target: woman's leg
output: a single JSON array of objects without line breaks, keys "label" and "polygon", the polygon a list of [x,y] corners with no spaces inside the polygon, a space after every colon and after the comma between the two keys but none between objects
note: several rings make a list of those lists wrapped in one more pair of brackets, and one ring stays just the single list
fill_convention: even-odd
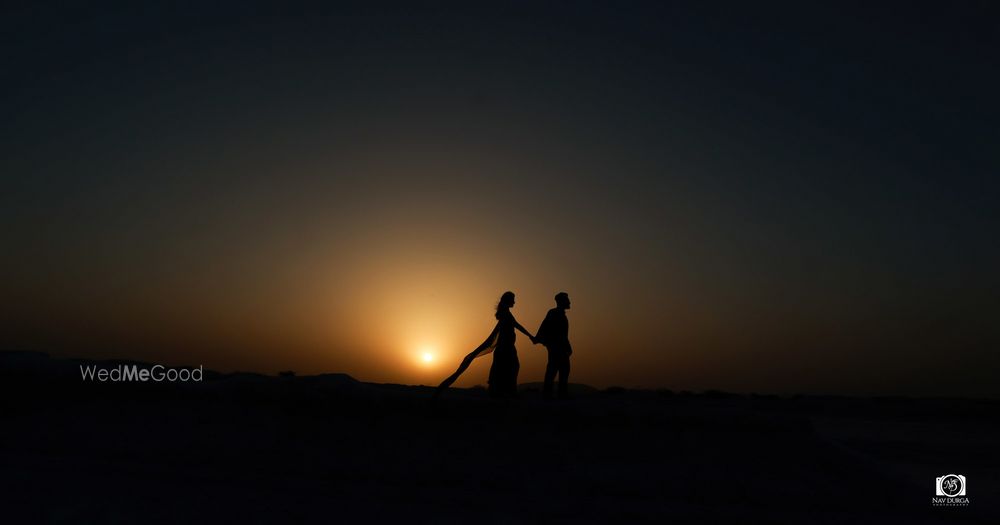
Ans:
[{"label": "woman's leg", "polygon": [[519,368],[519,360],[515,349],[512,348],[509,372],[509,376],[508,391],[511,396],[517,396],[517,391]]},{"label": "woman's leg", "polygon": [[488,391],[489,395],[494,396],[498,395],[500,388],[500,382],[499,380],[501,376],[498,372],[501,364],[498,361],[502,360],[501,356],[496,352],[494,352],[491,366],[488,377]]}]

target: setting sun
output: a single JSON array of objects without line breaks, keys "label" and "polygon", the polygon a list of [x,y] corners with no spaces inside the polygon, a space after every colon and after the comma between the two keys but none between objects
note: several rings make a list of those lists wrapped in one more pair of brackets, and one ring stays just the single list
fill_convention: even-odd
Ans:
[{"label": "setting sun", "polygon": [[430,365],[435,361],[436,357],[436,349],[433,345],[419,346],[416,356],[421,365],[427,366]]}]

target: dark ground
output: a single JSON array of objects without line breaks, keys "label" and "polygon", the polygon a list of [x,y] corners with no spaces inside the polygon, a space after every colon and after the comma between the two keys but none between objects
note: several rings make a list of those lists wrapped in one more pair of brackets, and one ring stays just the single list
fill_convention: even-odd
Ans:
[{"label": "dark ground", "polygon": [[[347,376],[273,377],[244,374],[208,374],[200,384],[83,383],[77,361],[49,359],[41,353],[1,353],[0,490],[4,523],[271,523],[275,522],[536,523],[875,523],[1000,523],[1000,402],[994,400],[741,396],[716,392],[696,394],[645,391],[580,389],[572,401],[543,402],[530,386],[515,403],[495,402],[478,389],[453,389],[432,407],[430,388],[360,383]],[[969,508],[933,508],[934,478],[951,472],[967,476]]]}]

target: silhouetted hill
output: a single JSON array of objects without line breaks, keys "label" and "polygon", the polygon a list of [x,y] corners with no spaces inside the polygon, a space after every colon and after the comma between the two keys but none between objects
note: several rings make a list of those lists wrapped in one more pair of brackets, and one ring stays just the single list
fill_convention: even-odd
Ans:
[{"label": "silhouetted hill", "polygon": [[[146,522],[288,522],[335,516],[337,521],[458,523],[467,521],[610,523],[638,522],[897,523],[996,523],[995,493],[1000,489],[1000,403],[973,400],[737,395],[713,390],[698,394],[577,386],[574,400],[545,402],[537,394],[537,383],[524,384],[518,401],[493,401],[482,388],[452,389],[431,405],[432,387],[363,383],[341,373],[304,376],[206,372],[200,383],[102,383],[81,381],[78,366],[132,364],[136,362],[52,359],[39,353],[0,352],[0,493],[4,494],[3,523]],[[966,475],[972,504],[967,508],[931,508],[934,478],[949,473]]]},{"label": "silhouetted hill", "polygon": [[[590,395],[598,392],[598,389],[588,385],[576,383],[569,383],[568,387],[570,395],[578,397],[584,395]],[[544,384],[543,382],[528,382],[526,383],[520,383],[518,386],[519,392],[541,392]]]}]

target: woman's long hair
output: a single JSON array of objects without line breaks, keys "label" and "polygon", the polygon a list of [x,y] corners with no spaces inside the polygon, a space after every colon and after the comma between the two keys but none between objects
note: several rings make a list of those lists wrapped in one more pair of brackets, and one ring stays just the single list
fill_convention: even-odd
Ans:
[{"label": "woman's long hair", "polygon": [[495,317],[499,320],[502,316],[502,312],[508,314],[514,300],[515,294],[511,291],[505,291],[501,296],[499,301],[496,306],[496,312]]}]

